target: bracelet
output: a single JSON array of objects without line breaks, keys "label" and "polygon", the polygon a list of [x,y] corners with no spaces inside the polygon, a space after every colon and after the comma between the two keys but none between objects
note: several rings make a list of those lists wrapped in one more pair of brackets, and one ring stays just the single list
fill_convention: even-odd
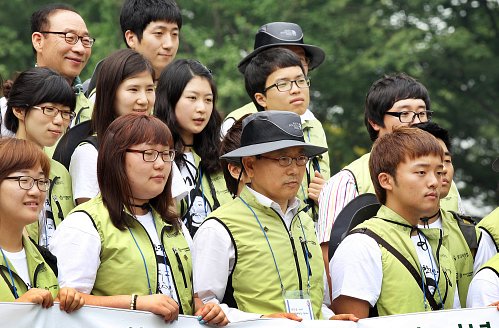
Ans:
[{"label": "bracelet", "polygon": [[130,306],[130,310],[136,310],[136,304],[138,296],[137,294],[132,294],[131,297]]}]

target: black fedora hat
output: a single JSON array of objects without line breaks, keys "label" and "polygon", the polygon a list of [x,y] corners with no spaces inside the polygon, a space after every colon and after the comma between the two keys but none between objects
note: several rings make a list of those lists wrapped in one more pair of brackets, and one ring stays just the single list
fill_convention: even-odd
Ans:
[{"label": "black fedora hat", "polygon": [[300,117],[295,113],[284,111],[264,111],[250,115],[243,120],[243,124],[241,138],[241,146],[234,150],[221,156],[221,158],[228,159],[238,159],[242,157],[258,155],[277,150],[298,146],[303,147],[305,155],[309,157],[313,157],[328,151],[325,147],[316,146],[305,143]]},{"label": "black fedora hat", "polygon": [[260,27],[255,37],[254,51],[241,60],[241,61],[238,65],[238,70],[244,74],[245,69],[250,60],[257,54],[262,51],[269,48],[279,46],[301,46],[305,51],[307,56],[310,60],[309,67],[309,71],[320,65],[325,60],[325,54],[323,50],[317,46],[305,44],[303,41],[303,33],[301,27],[295,23],[283,22],[271,22]]}]

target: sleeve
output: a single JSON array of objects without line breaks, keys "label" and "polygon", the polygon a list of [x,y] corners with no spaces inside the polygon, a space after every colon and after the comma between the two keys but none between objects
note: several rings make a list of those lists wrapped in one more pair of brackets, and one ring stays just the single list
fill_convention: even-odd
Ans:
[{"label": "sleeve", "polygon": [[97,272],[100,265],[100,259],[101,241],[98,233],[92,223],[90,218],[84,212],[76,212],[69,215],[59,226],[56,230],[50,244],[50,250],[57,258],[58,271],[59,271],[58,279],[60,287],[71,287],[83,293],[90,294],[94,285]]},{"label": "sleeve", "polygon": [[236,120],[233,118],[228,118],[222,123],[221,128],[221,139],[223,139],[227,133],[229,129],[233,126]]},{"label": "sleeve", "polygon": [[75,150],[71,157],[69,172],[72,179],[73,199],[75,200],[79,198],[94,198],[99,192],[99,187],[97,177],[97,161],[98,153],[94,146],[90,144],[80,144]]},{"label": "sleeve", "polygon": [[204,303],[215,303],[220,305],[230,322],[235,322],[260,318],[261,314],[249,313],[241,311],[236,308],[231,308],[224,304],[220,304],[224,296],[229,275],[232,271],[235,259],[235,250],[229,235],[223,226],[215,220],[208,220],[201,225],[194,237],[192,250],[193,266],[193,277],[194,291]]},{"label": "sleeve", "polygon": [[379,297],[381,291],[383,274],[382,267],[381,251],[379,246],[375,240],[366,235],[358,233],[347,236],[340,244],[329,264],[332,281],[332,298],[333,300],[342,295],[351,297],[367,301],[374,307]]},{"label": "sleeve", "polygon": [[345,206],[353,199],[359,195],[356,189],[355,179],[349,171],[345,170],[342,170],[329,179],[329,180],[324,186],[319,197],[319,214],[317,225],[317,237],[320,244],[329,242],[332,227],[338,215]]},{"label": "sleeve", "polygon": [[499,301],[499,278],[495,272],[487,268],[477,273],[473,279],[469,287],[467,298],[467,307],[481,307],[488,306],[494,302]]},{"label": "sleeve", "polygon": [[179,202],[188,194],[191,189],[191,187],[187,186],[177,165],[173,160],[172,165],[171,171],[172,177],[172,182],[171,186],[172,192],[172,198],[173,198],[178,202]]},{"label": "sleeve", "polygon": [[479,269],[492,257],[497,254],[497,250],[494,242],[489,233],[482,229],[478,228],[481,232],[481,236],[478,247],[475,257],[474,262],[474,266],[473,270],[475,274]]}]

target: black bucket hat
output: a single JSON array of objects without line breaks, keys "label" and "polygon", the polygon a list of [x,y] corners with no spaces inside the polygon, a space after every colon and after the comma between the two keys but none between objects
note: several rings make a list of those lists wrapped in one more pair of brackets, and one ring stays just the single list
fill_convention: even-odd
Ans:
[{"label": "black bucket hat", "polygon": [[243,75],[247,65],[252,58],[262,51],[269,48],[279,46],[299,46],[304,48],[307,56],[310,60],[309,66],[309,70],[312,70],[321,64],[325,58],[325,52],[319,47],[312,45],[304,44],[303,39],[303,33],[301,27],[297,24],[286,22],[271,22],[260,27],[255,37],[254,50],[242,60],[238,65],[238,69]]},{"label": "black bucket hat", "polygon": [[241,138],[241,146],[234,150],[221,156],[221,158],[228,159],[238,159],[242,157],[252,156],[287,148],[297,146],[303,147],[305,155],[309,157],[313,157],[328,151],[325,147],[316,146],[305,143],[300,117],[295,113],[284,111],[264,111],[250,115],[243,120],[243,124]]}]

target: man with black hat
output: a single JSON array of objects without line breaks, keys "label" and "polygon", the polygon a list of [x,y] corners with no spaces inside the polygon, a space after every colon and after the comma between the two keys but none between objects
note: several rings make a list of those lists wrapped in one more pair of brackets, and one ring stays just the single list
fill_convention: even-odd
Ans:
[{"label": "man with black hat", "polygon": [[[229,159],[238,159],[251,182],[243,188],[239,196],[210,214],[196,233],[193,246],[194,290],[202,300],[227,304],[230,308],[226,312],[231,322],[263,316],[281,316],[296,320],[330,318],[333,314],[328,308],[323,306],[324,287],[323,282],[324,268],[320,248],[316,240],[313,222],[305,212],[296,196],[305,172],[305,166],[310,158],[325,152],[326,148],[305,143],[300,117],[294,113],[282,111],[267,111],[253,114],[244,119],[240,147],[222,156]],[[348,315],[340,318],[357,319]]]}]

